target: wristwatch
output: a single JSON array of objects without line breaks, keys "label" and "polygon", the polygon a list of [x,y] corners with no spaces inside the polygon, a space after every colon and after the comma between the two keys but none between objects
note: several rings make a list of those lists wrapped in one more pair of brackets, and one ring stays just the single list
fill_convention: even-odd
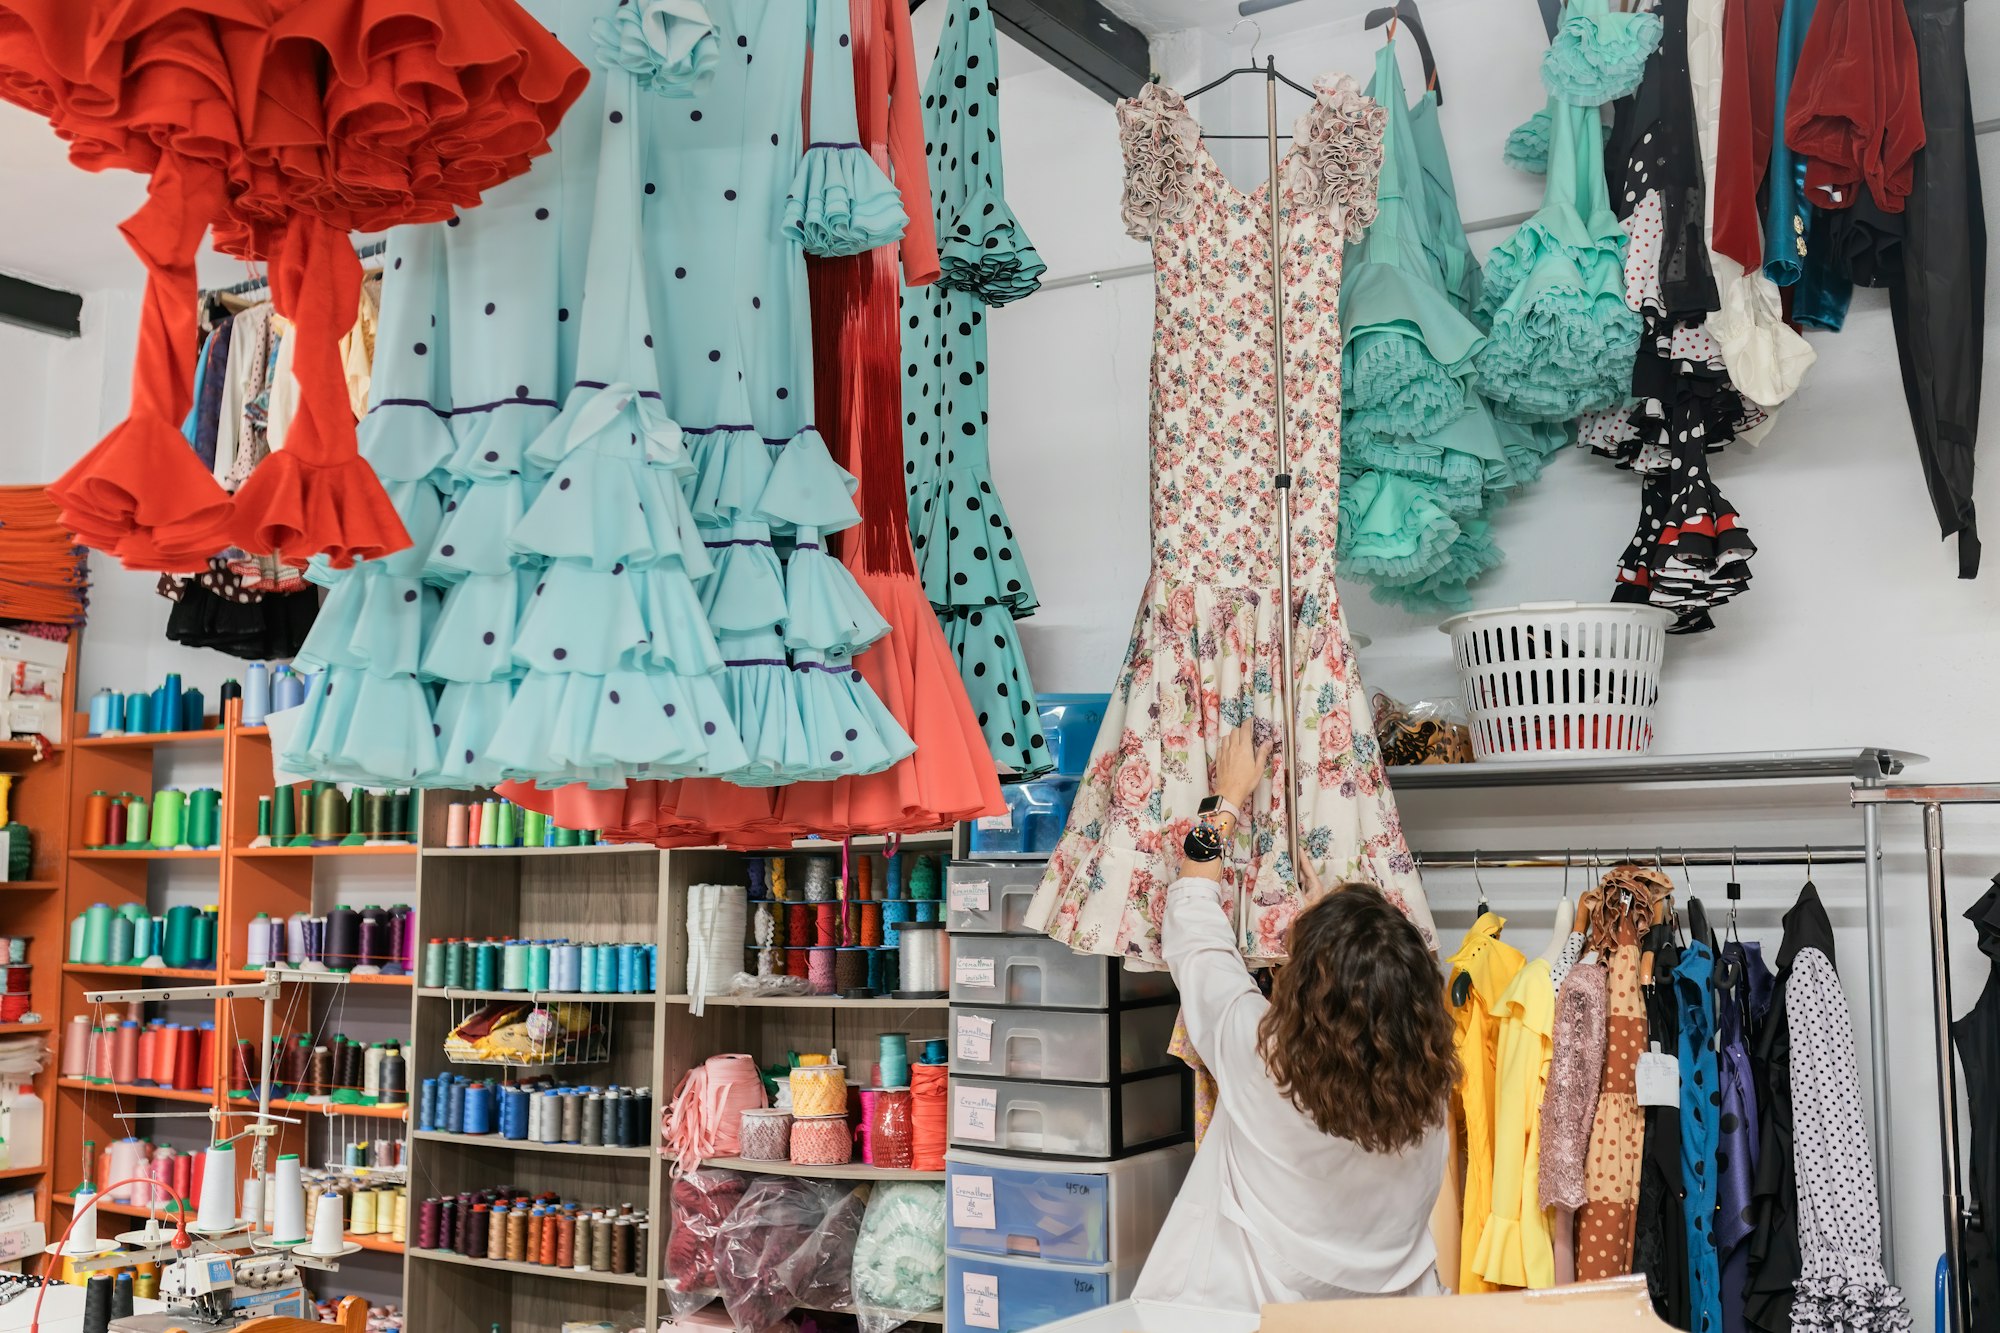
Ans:
[{"label": "wristwatch", "polygon": [[[1202,800],[1198,807],[1197,818],[1184,839],[1183,852],[1185,859],[1198,863],[1210,862],[1219,858],[1222,851],[1222,834],[1215,821],[1215,814],[1219,808],[1227,805],[1218,795],[1210,795]],[[1237,817],[1231,807],[1228,811],[1233,820]]]}]

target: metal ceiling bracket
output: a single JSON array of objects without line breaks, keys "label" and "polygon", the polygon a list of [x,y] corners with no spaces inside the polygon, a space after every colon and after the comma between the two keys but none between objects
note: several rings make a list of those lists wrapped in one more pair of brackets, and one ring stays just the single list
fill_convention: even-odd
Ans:
[{"label": "metal ceiling bracket", "polygon": [[1110,102],[1134,95],[1152,76],[1147,36],[1095,0],[989,0],[998,29],[1099,97]]}]

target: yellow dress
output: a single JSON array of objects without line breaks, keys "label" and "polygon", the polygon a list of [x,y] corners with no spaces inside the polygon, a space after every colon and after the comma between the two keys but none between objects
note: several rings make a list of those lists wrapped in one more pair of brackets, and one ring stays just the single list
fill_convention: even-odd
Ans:
[{"label": "yellow dress", "polygon": [[1497,1005],[1498,1027],[1491,1203],[1472,1265],[1489,1283],[1506,1287],[1548,1288],[1556,1284],[1550,1214],[1540,1204],[1538,1186],[1540,1112],[1553,1051],[1554,990],[1549,962],[1538,957],[1520,968]]},{"label": "yellow dress", "polygon": [[1450,961],[1447,1001],[1459,996],[1462,976],[1469,980],[1460,1003],[1451,1004],[1456,1029],[1455,1046],[1461,1067],[1460,1080],[1452,1100],[1454,1140],[1463,1160],[1465,1185],[1457,1291],[1462,1295],[1496,1290],[1474,1263],[1493,1201],[1495,1120],[1500,1001],[1525,961],[1521,953],[1498,938],[1505,920],[1489,911],[1479,917]]}]

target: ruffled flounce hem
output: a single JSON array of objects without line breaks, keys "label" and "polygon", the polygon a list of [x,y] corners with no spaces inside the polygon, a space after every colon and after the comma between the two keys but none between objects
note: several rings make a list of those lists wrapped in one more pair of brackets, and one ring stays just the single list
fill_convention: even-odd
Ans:
[{"label": "ruffled flounce hem", "polygon": [[849,657],[877,641],[890,631],[888,624],[858,586],[851,572],[817,543],[796,545],[785,565],[785,646],[794,652]]},{"label": "ruffled flounce hem", "polygon": [[942,608],[1001,605],[1024,617],[1040,605],[1026,563],[1021,559],[1009,516],[992,484],[989,469],[983,465],[948,471],[940,500],[927,512],[914,505],[911,516],[912,542],[923,584],[932,605]]},{"label": "ruffled flounce hem", "polygon": [[1456,520],[1423,486],[1373,470],[1342,480],[1338,557],[1341,574],[1372,582],[1379,578],[1404,581],[1422,578],[1441,568],[1460,529]]},{"label": "ruffled flounce hem", "polygon": [[1435,359],[1421,340],[1395,329],[1351,335],[1342,366],[1346,426],[1381,436],[1423,438],[1434,434],[1465,411],[1468,391],[1466,379]]},{"label": "ruffled flounce hem", "polygon": [[529,448],[546,433],[559,414],[557,408],[549,402],[522,397],[489,404],[487,410],[457,412],[450,418],[449,429],[454,444],[444,468],[453,480],[477,483],[546,477],[548,469],[529,460]]},{"label": "ruffled flounce hem", "polygon": [[1503,147],[1503,163],[1528,174],[1545,175],[1548,169],[1551,133],[1551,119],[1545,107],[1535,112],[1530,118],[1510,132]]},{"label": "ruffled flounce hem", "polygon": [[700,0],[634,0],[592,23],[592,36],[597,64],[608,70],[622,70],[633,75],[640,89],[658,97],[689,98],[710,80],[720,52],[714,24]]},{"label": "ruffled flounce hem", "polygon": [[582,561],[595,570],[610,572],[673,560],[692,578],[709,573],[708,554],[680,484],[696,470],[681,444],[681,432],[656,402],[625,385],[574,389],[561,414],[526,451],[529,460],[550,473],[527,512],[507,531],[506,544],[515,554]]},{"label": "ruffled flounce hem", "polygon": [[450,486],[447,468],[457,449],[447,417],[428,404],[390,399],[372,407],[357,425],[358,451],[385,485],[393,488],[395,483],[427,481],[440,490]]},{"label": "ruffled flounce hem", "polygon": [[1432,571],[1414,579],[1378,578],[1370,591],[1373,600],[1421,615],[1442,611],[1457,612],[1471,609],[1471,599],[1467,584],[1502,564],[1503,554],[1490,537],[1484,520],[1465,520],[1446,552],[1445,559]]},{"label": "ruffled flounce hem", "polygon": [[823,257],[855,255],[900,239],[908,222],[896,188],[870,154],[859,145],[817,145],[806,148],[787,195],[782,224],[785,236],[800,243],[807,253]]},{"label": "ruffled flounce hem", "polygon": [[532,672],[605,676],[624,671],[655,671],[681,676],[706,676],[721,670],[723,661],[694,585],[674,560],[643,568],[596,570],[584,562],[563,560],[539,572],[508,640],[511,662]]},{"label": "ruffled flounce hem", "polygon": [[328,593],[295,663],[309,672],[330,667],[361,669],[380,676],[411,675],[417,672],[440,605],[436,594],[423,588],[416,578],[398,576],[370,563],[351,570]]},{"label": "ruffled flounce hem", "polygon": [[432,717],[430,692],[411,674],[384,676],[357,668],[333,665],[322,668],[309,690],[290,745],[283,754],[283,768],[332,780],[384,785],[428,785],[424,776],[438,767],[437,729]]},{"label": "ruffled flounce hem", "polygon": [[538,563],[535,557],[516,551],[507,538],[535,500],[522,478],[513,477],[461,485],[445,503],[423,566],[423,576],[432,583],[448,584],[469,578],[497,575]]},{"label": "ruffled flounce hem", "polygon": [[410,547],[410,537],[372,468],[357,455],[329,463],[308,462],[301,452],[287,449],[274,453],[259,464],[235,496],[229,529],[237,545],[254,552],[289,551],[323,554],[332,568],[349,568],[356,560],[377,559]]},{"label": "ruffled flounce hem", "polygon": [[690,504],[697,521],[711,528],[739,521],[761,521],[781,533],[796,527],[811,527],[822,533],[839,532],[860,522],[852,497],[859,482],[833,461],[819,432],[807,426],[790,439],[771,443],[746,426],[688,430],[696,475]]},{"label": "ruffled flounce hem", "polygon": [[1527,1249],[1531,1243],[1535,1244],[1552,1271],[1553,1253],[1546,1231],[1539,1237],[1532,1237],[1517,1219],[1489,1213],[1471,1261],[1471,1269],[1495,1286],[1521,1288],[1530,1286]]},{"label": "ruffled flounce hem", "polygon": [[1046,774],[1054,765],[1040,722],[1039,709],[1014,620],[1003,607],[976,609],[955,608],[940,613],[939,620],[994,763],[1014,781]]},{"label": "ruffled flounce hem", "polygon": [[711,574],[699,583],[703,613],[717,634],[748,634],[783,625],[788,612],[784,570],[772,541],[753,524],[732,531],[741,535],[716,535],[709,539]]},{"label": "ruffled flounce hem", "polygon": [[723,694],[746,750],[746,763],[719,775],[738,787],[776,786],[799,781],[818,781],[881,771],[913,751],[914,744],[849,663],[802,662],[794,666],[761,662],[732,662],[722,675]]},{"label": "ruffled flounce hem", "polygon": [[986,187],[973,194],[939,234],[940,286],[974,295],[994,308],[1034,294],[1047,267],[1009,206],[996,190]]},{"label": "ruffled flounce hem", "polygon": [[[442,606],[426,636],[420,674],[429,680],[471,684],[510,679],[520,673],[513,656],[514,635],[537,575],[535,571],[524,569],[468,577],[445,589]],[[422,606],[421,597],[412,606]]]},{"label": "ruffled flounce hem", "polygon": [[1553,274],[1547,282],[1523,284],[1518,297],[1496,311],[1489,340],[1474,359],[1481,392],[1519,421],[1565,422],[1624,400],[1641,329],[1640,317],[1626,306],[1617,288],[1584,288]]},{"label": "ruffled flounce hem", "polygon": [[732,770],[749,758],[732,723],[716,676],[617,671],[601,675],[574,672],[558,674],[532,670],[519,683],[486,744],[491,760],[508,779],[612,788],[629,781]]},{"label": "ruffled flounce hem", "polygon": [[1483,456],[1443,446],[1435,440],[1390,442],[1358,433],[1343,442],[1342,469],[1344,479],[1378,473],[1419,483],[1445,512],[1455,515],[1477,512],[1484,504],[1490,483],[1500,480],[1501,461],[1497,453]]},{"label": "ruffled flounce hem", "polygon": [[1901,1288],[1889,1283],[1877,1264],[1873,1276],[1853,1277],[1835,1275],[1811,1277],[1801,1276],[1795,1280],[1792,1319],[1794,1329],[1823,1329],[1833,1333],[1905,1333],[1914,1323]]},{"label": "ruffled flounce hem", "polygon": [[1632,95],[1640,84],[1648,58],[1659,45],[1664,23],[1660,16],[1651,12],[1614,12],[1594,14],[1572,14],[1565,19],[1543,57],[1541,70],[1544,86],[1553,97],[1573,105],[1594,107]]}]

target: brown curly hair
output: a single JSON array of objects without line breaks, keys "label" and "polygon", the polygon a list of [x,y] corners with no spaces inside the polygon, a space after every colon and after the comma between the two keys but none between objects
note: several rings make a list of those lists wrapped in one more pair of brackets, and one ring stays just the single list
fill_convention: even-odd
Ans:
[{"label": "brown curly hair", "polygon": [[1259,1023],[1259,1053],[1280,1091],[1323,1132],[1354,1142],[1369,1152],[1394,1153],[1412,1147],[1443,1122],[1458,1070],[1442,978],[1437,963],[1416,927],[1372,885],[1344,884],[1298,915],[1291,927],[1287,963],[1274,976],[1269,1009]]}]

